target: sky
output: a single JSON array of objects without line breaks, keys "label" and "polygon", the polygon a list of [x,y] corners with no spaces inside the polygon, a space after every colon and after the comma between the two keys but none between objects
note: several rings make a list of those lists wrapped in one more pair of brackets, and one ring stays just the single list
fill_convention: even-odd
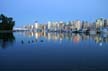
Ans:
[{"label": "sky", "polygon": [[94,21],[98,18],[108,18],[108,0],[0,0],[0,15],[1,13],[6,15],[7,16],[13,17],[13,18],[16,22],[16,27],[20,27],[25,25],[32,24],[36,21],[40,22],[38,23],[42,23],[44,24],[48,22],[46,21],[64,21],[66,22],[72,20],[83,20],[90,21],[90,22]]}]

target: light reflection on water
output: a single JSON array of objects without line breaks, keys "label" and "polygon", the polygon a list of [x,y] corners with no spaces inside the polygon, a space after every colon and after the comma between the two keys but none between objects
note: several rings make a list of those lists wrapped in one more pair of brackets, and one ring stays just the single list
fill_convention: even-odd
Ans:
[{"label": "light reflection on water", "polygon": [[79,43],[83,41],[85,41],[89,42],[90,41],[95,42],[95,43],[100,45],[101,47],[103,43],[108,43],[108,34],[94,34],[92,35],[80,33],[81,34],[75,33],[57,33],[51,32],[53,33],[38,32],[39,33],[31,32],[24,32],[22,33],[24,36],[31,37],[35,37],[33,38],[38,39],[42,37],[46,38],[48,40],[54,40],[52,41],[60,40],[61,41],[66,39],[69,40],[73,41],[73,43]]},{"label": "light reflection on water", "polygon": [[1,33],[0,36],[0,70],[23,70],[27,71],[36,70],[74,70],[90,70],[95,71],[102,70],[107,71],[108,69],[108,35],[106,34],[97,34],[93,35],[85,34],[65,33],[55,33],[35,32],[15,32],[13,33]]}]

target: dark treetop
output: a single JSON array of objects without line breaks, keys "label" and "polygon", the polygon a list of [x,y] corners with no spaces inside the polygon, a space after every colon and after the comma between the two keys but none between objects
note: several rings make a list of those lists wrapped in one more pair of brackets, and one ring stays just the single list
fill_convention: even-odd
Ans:
[{"label": "dark treetop", "polygon": [[12,17],[8,17],[2,14],[0,16],[0,31],[2,31],[7,30],[5,31],[9,30],[13,30],[14,24],[15,26],[15,20],[14,22]]}]

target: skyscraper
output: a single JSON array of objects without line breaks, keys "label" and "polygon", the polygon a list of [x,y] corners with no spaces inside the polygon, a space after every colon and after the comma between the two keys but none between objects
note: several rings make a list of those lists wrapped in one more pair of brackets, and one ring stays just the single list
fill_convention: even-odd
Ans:
[{"label": "skyscraper", "polygon": [[96,28],[98,29],[99,28],[103,28],[104,26],[104,19],[102,18],[100,18],[96,20]]}]

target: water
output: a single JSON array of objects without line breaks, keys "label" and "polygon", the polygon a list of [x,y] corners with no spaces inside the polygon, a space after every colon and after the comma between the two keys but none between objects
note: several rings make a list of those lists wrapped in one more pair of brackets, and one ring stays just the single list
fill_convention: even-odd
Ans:
[{"label": "water", "polygon": [[15,32],[13,33],[0,33],[0,71],[22,71],[54,71],[65,71],[63,70],[70,71],[108,71],[108,35],[106,34],[101,34],[91,35],[83,34],[65,33],[48,33],[42,32],[38,33],[32,32]]}]

